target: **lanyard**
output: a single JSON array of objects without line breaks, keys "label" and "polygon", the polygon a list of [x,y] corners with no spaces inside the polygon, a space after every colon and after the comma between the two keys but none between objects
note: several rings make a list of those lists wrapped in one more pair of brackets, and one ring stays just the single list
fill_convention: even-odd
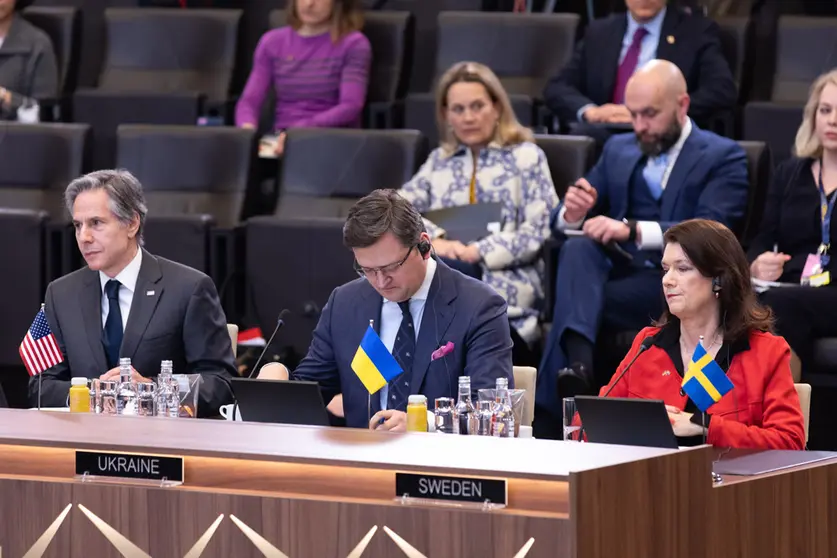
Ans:
[{"label": "lanyard", "polygon": [[835,194],[829,202],[824,189],[823,178],[823,163],[820,159],[818,188],[821,200],[820,210],[822,229],[822,241],[818,251],[821,261],[821,266],[824,267],[828,265],[830,258],[828,252],[830,248],[830,230],[831,220],[835,204],[837,200],[837,194]]}]

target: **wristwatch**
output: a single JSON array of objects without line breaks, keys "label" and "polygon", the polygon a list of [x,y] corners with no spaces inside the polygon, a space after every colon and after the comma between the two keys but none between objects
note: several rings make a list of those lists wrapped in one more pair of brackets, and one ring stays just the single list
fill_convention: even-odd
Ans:
[{"label": "wristwatch", "polygon": [[629,236],[628,241],[635,242],[637,238],[637,222],[634,220],[630,220],[623,217],[623,223],[627,225],[629,229]]}]

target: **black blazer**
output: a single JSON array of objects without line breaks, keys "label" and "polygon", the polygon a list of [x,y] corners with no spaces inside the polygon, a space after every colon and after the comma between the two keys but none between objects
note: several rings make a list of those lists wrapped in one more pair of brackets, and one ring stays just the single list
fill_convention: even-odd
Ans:
[{"label": "black blazer", "polygon": [[[155,256],[143,250],[142,261],[119,356],[131,358],[133,367],[144,377],[157,377],[162,360],[173,360],[174,373],[202,374],[198,416],[215,416],[221,405],[232,402],[229,378],[237,373],[225,316],[212,280],[203,273],[183,265]],[[108,371],[102,340],[101,302],[102,290],[98,272],[85,267],[52,282],[46,290],[45,310],[49,324],[64,357],[63,362],[42,373],[41,405],[47,407],[65,407],[72,376],[95,378]],[[39,381],[37,375],[29,380],[30,404],[37,405]]]},{"label": "black blazer", "polygon": [[[816,252],[821,242],[820,194],[811,169],[814,159],[791,158],[781,163],[774,172],[773,178],[768,191],[764,211],[759,230],[748,251],[750,262],[764,252],[773,250],[774,243],[778,244],[779,252],[791,255],[791,260],[786,263],[780,281],[798,283],[800,279],[808,255]],[[830,262],[826,269],[833,275],[837,272],[836,258],[832,248]],[[832,219],[831,228],[831,243],[837,246],[837,220]]]},{"label": "black blazer", "polygon": [[[717,24],[702,16],[691,16],[670,5],[663,20],[656,58],[670,61],[677,65],[684,74],[691,99],[690,116],[700,124],[720,111],[733,108],[738,98],[731,70],[722,52]],[[588,104],[602,105],[611,102],[617,74],[622,42],[627,29],[627,13],[618,13],[592,22],[586,31],[584,39],[577,44],[573,57],[564,69],[547,84],[544,93],[545,104],[564,122],[576,122],[579,109]],[[668,37],[673,37],[674,43],[669,42]]]}]

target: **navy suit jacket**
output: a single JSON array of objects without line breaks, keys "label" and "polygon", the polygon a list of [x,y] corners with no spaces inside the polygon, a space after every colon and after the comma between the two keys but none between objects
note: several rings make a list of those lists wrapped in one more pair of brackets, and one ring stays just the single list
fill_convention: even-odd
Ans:
[{"label": "navy suit jacket", "polygon": [[[733,108],[737,100],[737,91],[730,66],[722,51],[717,24],[705,17],[688,15],[670,4],[663,21],[656,58],[670,61],[679,67],[685,77],[691,100],[690,115],[702,123],[720,111]],[[617,76],[622,43],[628,25],[626,13],[618,13],[590,22],[582,41],[578,43],[572,58],[559,74],[550,80],[544,91],[544,99],[548,107],[564,122],[576,122],[578,110],[589,104],[602,105],[611,102]]]},{"label": "navy suit jacket", "polygon": [[[746,153],[736,142],[699,128],[693,123],[692,131],[684,144],[671,172],[661,199],[661,225],[663,232],[684,219],[701,218],[717,221],[735,230],[745,215],[749,185]],[[612,136],[605,145],[601,157],[585,178],[596,188],[598,195],[597,204],[587,216],[605,215],[618,220],[633,217],[628,206],[629,183],[637,165],[643,164],[643,157],[634,133]],[[554,229],[560,205],[553,212],[551,221]]]},{"label": "navy suit jacket", "polygon": [[[459,375],[470,375],[473,398],[479,389],[494,388],[498,377],[507,377],[512,388],[512,344],[505,300],[489,286],[437,262],[437,269],[430,288],[419,330],[409,393],[426,395],[431,411],[436,397],[457,397]],[[326,402],[339,393],[343,393],[343,405],[347,426],[368,429],[369,394],[350,366],[371,319],[378,330],[383,300],[366,279],[360,278],[334,290],[322,311],[308,353],[294,372],[293,379],[319,382]],[[454,343],[454,350],[443,358],[431,361],[432,351],[449,342]],[[371,414],[380,410],[380,396],[376,393],[371,396]]]}]

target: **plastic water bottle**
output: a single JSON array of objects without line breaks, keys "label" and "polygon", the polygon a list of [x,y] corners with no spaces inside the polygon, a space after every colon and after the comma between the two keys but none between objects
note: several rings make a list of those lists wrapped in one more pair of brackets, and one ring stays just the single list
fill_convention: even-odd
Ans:
[{"label": "plastic water bottle", "polygon": [[157,397],[156,412],[157,416],[161,416],[175,418],[179,416],[179,407],[180,403],[178,383],[173,378],[173,362],[170,360],[165,360],[161,362],[161,370],[157,380],[158,382],[156,393]]},{"label": "plastic water bottle", "polygon": [[117,396],[117,415],[137,415],[137,389],[132,377],[131,358],[121,358],[119,361],[120,379]]}]

